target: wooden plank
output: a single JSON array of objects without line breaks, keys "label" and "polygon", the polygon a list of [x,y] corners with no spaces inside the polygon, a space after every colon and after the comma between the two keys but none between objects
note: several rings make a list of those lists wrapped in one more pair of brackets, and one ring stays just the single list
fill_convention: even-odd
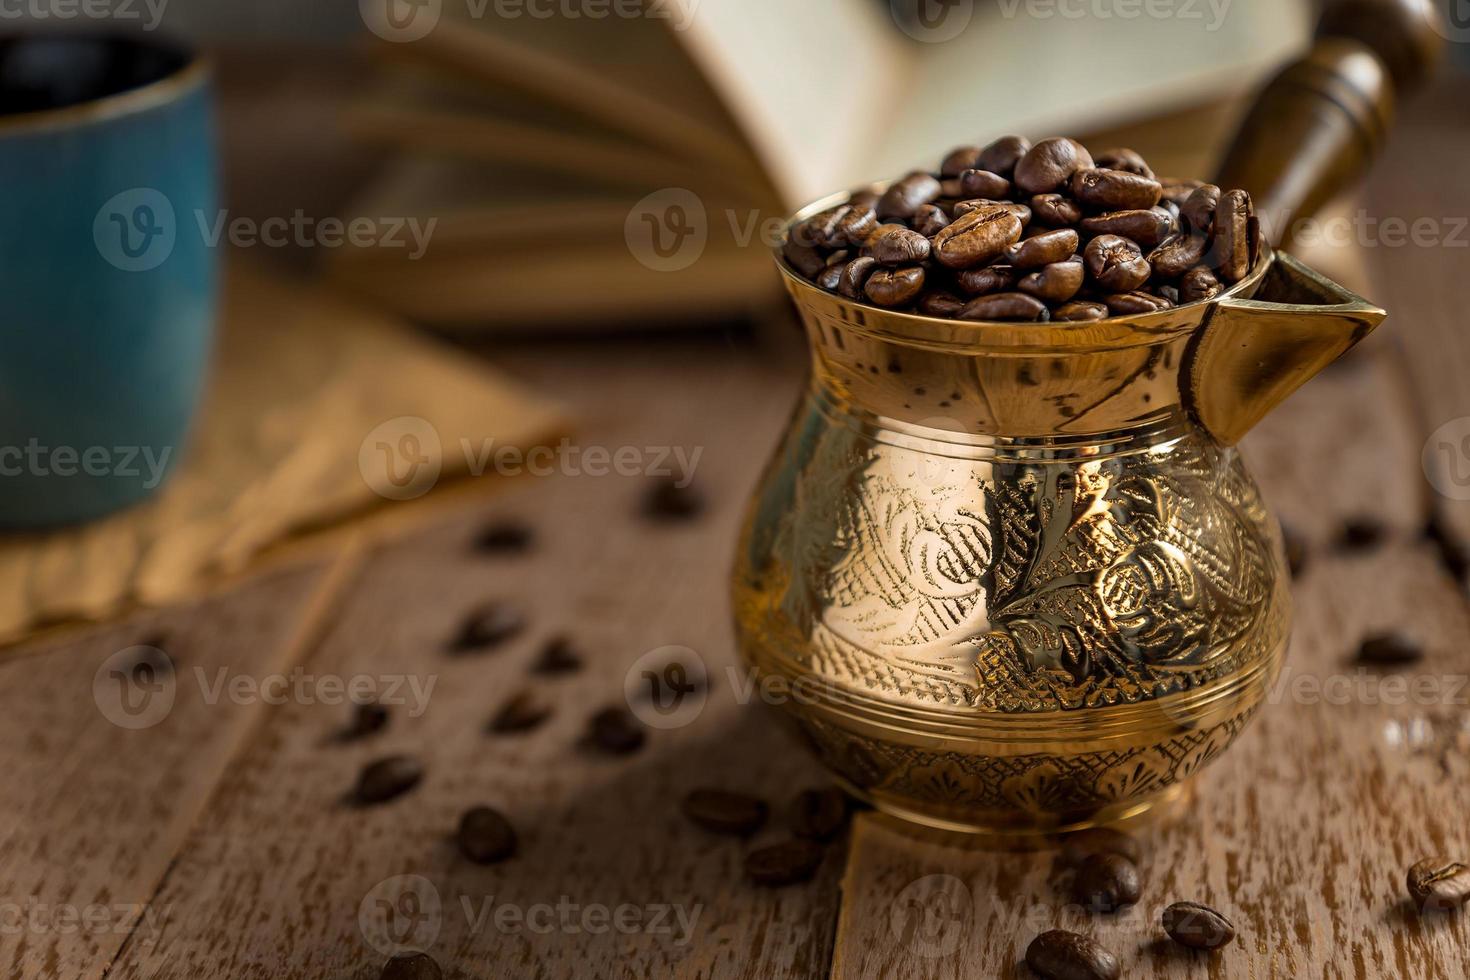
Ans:
[{"label": "wooden plank", "polygon": [[[730,557],[744,499],[794,397],[795,373],[770,370],[757,354],[716,345],[569,351],[519,364],[586,408],[579,446],[702,448],[696,474],[711,506],[705,519],[689,525],[649,525],[637,517],[645,479],[563,475],[527,479],[487,508],[389,546],[371,559],[331,634],[306,665],[313,673],[403,675],[433,687],[428,710],[415,719],[398,709],[386,733],[362,744],[331,744],[341,710],[296,703],[277,710],[220,787],[154,901],[176,913],[156,942],[128,944],[109,975],[112,979],[373,977],[384,955],[364,941],[359,908],[395,875],[418,875],[430,882],[439,903],[430,948],[445,967],[478,977],[810,977],[827,973],[842,864],[837,844],[813,883],[775,891],[756,890],[741,879],[746,848],[783,835],[779,820],[749,844],[703,834],[678,815],[678,800],[691,788],[708,783],[759,792],[780,809],[798,788],[823,781],[818,768],[763,714],[738,703],[741,688],[724,672],[735,663],[725,594]],[[651,731],[645,749],[629,758],[603,757],[577,746],[591,712],[622,700],[625,675],[644,653],[671,643],[695,649],[716,676],[707,704],[688,727]],[[508,599],[526,611],[531,627],[502,651],[457,659],[443,653],[464,611],[487,599]],[[480,803],[500,807],[519,829],[521,852],[507,864],[481,869],[462,859],[449,839],[463,810]],[[408,797],[365,811],[341,802],[365,761],[394,752],[414,753],[427,761],[426,782]],[[469,545],[484,519],[507,513],[532,523],[539,538],[533,555],[516,559],[478,556]],[[484,724],[503,698],[533,688],[555,707],[544,728],[520,737],[489,737]],[[682,910],[688,930],[669,918],[672,933],[580,933],[582,911],[626,905],[646,928],[661,906]],[[586,670],[559,678],[531,677],[528,668],[545,638],[565,631],[586,652]],[[524,913],[537,920],[501,931],[494,916]]]},{"label": "wooden plank", "polygon": [[[263,707],[209,696],[210,684],[219,672],[258,678],[283,669],[304,641],[337,580],[320,562],[298,563],[239,589],[186,606],[11,650],[0,668],[0,690],[7,692],[0,720],[0,768],[7,774],[0,804],[0,960],[10,977],[98,978],[129,935],[144,943],[167,929],[175,910],[151,901],[158,883],[227,764]],[[136,660],[129,648],[158,635],[173,671],[140,676],[126,673]],[[123,688],[110,669],[123,669]]]}]

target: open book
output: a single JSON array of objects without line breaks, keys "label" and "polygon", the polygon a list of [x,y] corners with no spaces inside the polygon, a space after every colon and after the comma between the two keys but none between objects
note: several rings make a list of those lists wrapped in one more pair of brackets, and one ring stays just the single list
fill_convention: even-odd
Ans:
[{"label": "open book", "polygon": [[1220,100],[1254,86],[1307,41],[1309,4],[1292,0],[1245,4],[1208,0],[641,0],[442,0],[432,29],[412,42],[381,41],[384,81],[348,114],[351,132],[402,152],[356,208],[362,216],[438,219],[423,255],[372,248],[342,250],[331,262],[337,280],[412,318],[450,329],[581,329],[616,322],[677,325],[698,317],[738,315],[777,289],[767,246],[785,214],[813,198],[936,163],[946,149],[1016,131],[1034,137],[1082,133],[1139,117]]}]

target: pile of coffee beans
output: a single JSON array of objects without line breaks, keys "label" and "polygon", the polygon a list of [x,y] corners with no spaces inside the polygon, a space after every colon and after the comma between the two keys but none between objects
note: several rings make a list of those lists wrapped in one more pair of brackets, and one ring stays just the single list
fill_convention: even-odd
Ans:
[{"label": "pile of coffee beans", "polygon": [[1249,194],[1199,182],[1158,179],[1139,153],[1119,148],[1092,155],[1077,141],[1057,136],[1032,144],[1020,136],[1006,136],[984,147],[962,146],[947,154],[937,173],[912,172],[880,192],[856,191],[847,200],[792,227],[783,251],[791,266],[820,287],[854,300],[935,317],[982,321],[1085,321],[1152,312],[1210,299],[1247,275],[1257,256],[1259,228]]}]

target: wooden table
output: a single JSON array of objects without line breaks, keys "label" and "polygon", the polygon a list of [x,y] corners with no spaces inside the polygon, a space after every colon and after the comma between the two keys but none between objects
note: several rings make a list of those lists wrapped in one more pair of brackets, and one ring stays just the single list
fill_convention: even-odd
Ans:
[{"label": "wooden table", "polygon": [[[757,792],[779,806],[823,775],[736,683],[725,581],[741,507],[800,383],[800,362],[736,339],[517,349],[496,358],[582,409],[579,446],[696,447],[709,513],[694,523],[652,526],[638,516],[643,479],[582,476],[516,479],[438,523],[379,548],[307,555],[194,605],[37,642],[1,653],[0,962],[6,976],[180,980],[375,977],[382,960],[359,926],[411,884],[423,899],[398,924],[427,930],[448,974],[476,977],[1028,977],[1019,959],[1033,934],[1059,924],[1095,934],[1118,953],[1129,977],[1462,977],[1470,973],[1470,915],[1420,918],[1403,899],[1404,868],[1424,854],[1470,857],[1469,619],[1464,593],[1420,531],[1433,504],[1462,535],[1470,531],[1467,506],[1432,494],[1419,465],[1427,432],[1470,412],[1463,292],[1470,249],[1366,248],[1375,297],[1395,313],[1379,339],[1307,387],[1247,439],[1245,450],[1275,509],[1313,544],[1307,569],[1296,583],[1297,618],[1287,682],[1173,821],[1148,830],[1144,901],[1134,913],[1094,920],[1066,907],[1051,853],[1000,853],[912,834],[874,814],[860,814],[809,885],[762,891],[741,880],[745,843],[700,832],[677,813],[684,792],[707,783]],[[1470,86],[1447,84],[1414,107],[1366,200],[1377,215],[1470,215],[1460,162],[1470,153],[1470,130],[1440,125],[1458,117]],[[688,726],[651,732],[642,752],[613,759],[578,746],[589,714],[622,700],[625,673],[646,652],[670,644],[695,649],[717,678],[702,713]],[[335,738],[348,712],[313,687],[274,706],[236,684],[295,675],[434,684],[424,712],[397,707],[385,733],[352,743]],[[122,728],[100,710],[93,677],[113,653],[156,634],[175,661],[173,709],[153,728]],[[1235,918],[1241,938],[1213,959],[1162,942],[1157,909],[1178,898],[1209,902]],[[461,811],[483,802],[506,811],[521,834],[517,857],[493,868],[467,864],[451,841]],[[500,651],[464,658],[444,652],[466,611],[492,597],[522,606],[531,626]],[[342,802],[366,761],[400,751],[427,761],[424,784],[389,805],[359,810]],[[1406,671],[1362,672],[1348,662],[1364,633],[1401,627],[1427,644],[1427,660]],[[489,736],[485,722],[509,695],[535,689],[556,707],[544,727],[524,736]],[[525,557],[486,557],[471,546],[485,522],[509,515],[533,525],[537,544]],[[544,640],[567,634],[587,657],[583,671],[551,679],[528,670]],[[1352,554],[1332,546],[1343,520],[1368,513],[1391,529],[1381,546]],[[1428,678],[1430,697],[1403,691],[1391,675]],[[781,836],[778,818],[752,844]]]}]

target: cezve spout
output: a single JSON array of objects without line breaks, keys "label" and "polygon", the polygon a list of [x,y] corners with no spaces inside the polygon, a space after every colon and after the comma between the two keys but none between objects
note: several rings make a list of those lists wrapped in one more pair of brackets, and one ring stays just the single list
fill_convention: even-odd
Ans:
[{"label": "cezve spout", "polygon": [[1369,334],[1386,316],[1385,311],[1315,273],[1286,253],[1277,253],[1272,267],[1254,299],[1228,298],[1217,303],[1198,331],[1188,368],[1182,376],[1185,399],[1200,422],[1224,445],[1233,445],[1285,398]]}]

